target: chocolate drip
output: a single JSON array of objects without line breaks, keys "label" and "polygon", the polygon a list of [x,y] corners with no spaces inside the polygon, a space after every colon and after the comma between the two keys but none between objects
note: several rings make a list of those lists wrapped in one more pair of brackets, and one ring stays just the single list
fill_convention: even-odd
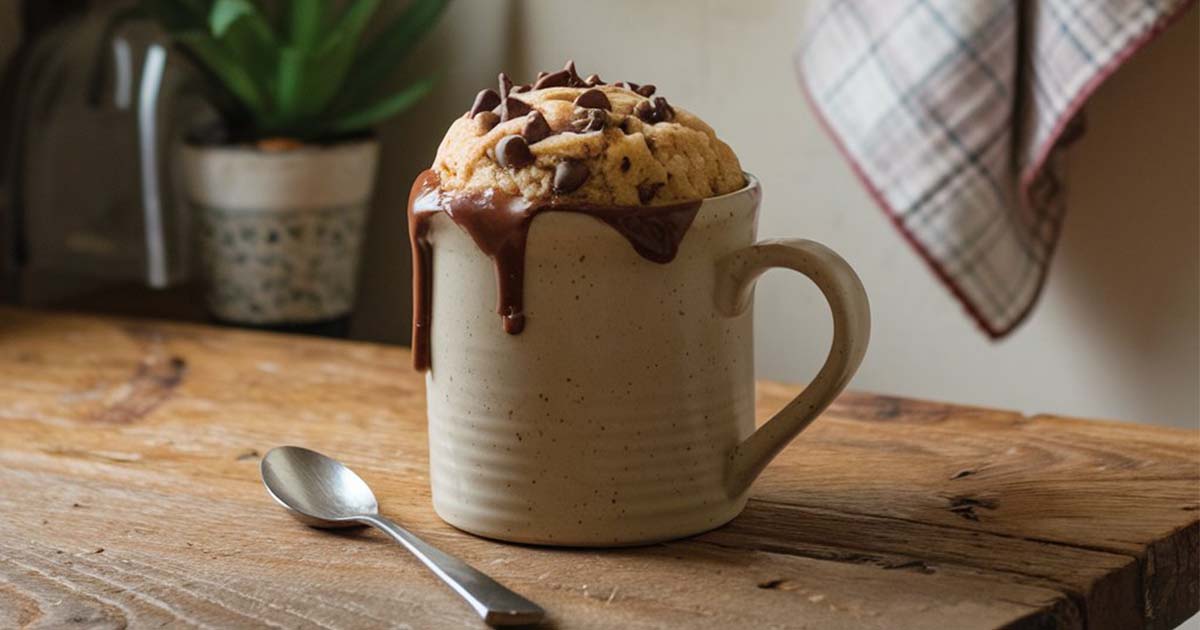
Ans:
[{"label": "chocolate drip", "polygon": [[533,218],[544,211],[572,212],[589,215],[609,225],[627,239],[636,252],[647,260],[661,264],[671,263],[700,206],[700,201],[649,207],[627,207],[595,206],[551,202],[535,204],[523,198],[494,191],[478,194],[442,195],[436,173],[428,169],[418,177],[411,191],[409,203],[409,226],[413,257],[413,330],[412,345],[415,370],[429,370],[432,308],[432,249],[428,239],[429,221],[435,212],[441,211],[471,236],[478,247],[494,261],[498,288],[498,312],[501,316],[504,329],[508,334],[520,334],[524,328],[523,293],[527,236]]},{"label": "chocolate drip", "polygon": [[483,195],[458,195],[445,197],[443,209],[452,220],[472,237],[478,247],[494,261],[498,290],[498,312],[501,316],[505,332],[518,335],[524,328],[523,292],[526,243],[530,223],[536,213],[524,198],[495,193]]},{"label": "chocolate drip", "polygon": [[666,264],[674,259],[685,234],[691,225],[699,208],[699,202],[642,208],[613,208],[569,209],[569,211],[586,213],[599,219],[615,229],[627,239],[639,255],[652,262]]},{"label": "chocolate drip", "polygon": [[436,211],[439,179],[434,171],[426,170],[417,177],[410,192],[408,211],[408,222],[412,259],[413,278],[412,289],[413,314],[412,331],[412,347],[414,368],[419,371],[426,371],[430,365],[430,338],[432,295],[432,246],[428,241],[429,219],[431,212]]}]

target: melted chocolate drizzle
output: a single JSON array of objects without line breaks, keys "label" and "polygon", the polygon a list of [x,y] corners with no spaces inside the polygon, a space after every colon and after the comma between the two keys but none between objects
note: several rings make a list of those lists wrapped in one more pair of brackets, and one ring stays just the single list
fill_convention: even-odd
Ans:
[{"label": "melted chocolate drizzle", "polygon": [[526,244],[529,228],[535,216],[545,211],[571,212],[589,215],[607,224],[626,238],[637,253],[649,261],[665,265],[672,261],[701,204],[697,201],[649,207],[596,206],[556,202],[534,203],[522,197],[493,191],[477,194],[442,194],[436,172],[429,169],[417,177],[410,194],[408,213],[413,262],[413,326],[412,343],[414,368],[421,372],[430,368],[430,352],[432,305],[432,247],[428,240],[429,221],[436,212],[445,212],[452,221],[469,234],[480,249],[494,261],[498,290],[497,312],[501,315],[504,330],[510,334],[521,334],[525,325],[523,298]]}]

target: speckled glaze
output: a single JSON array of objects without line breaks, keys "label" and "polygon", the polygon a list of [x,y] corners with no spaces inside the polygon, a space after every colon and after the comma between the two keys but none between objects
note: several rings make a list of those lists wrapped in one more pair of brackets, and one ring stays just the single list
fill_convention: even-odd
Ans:
[{"label": "speckled glaze", "polygon": [[198,215],[200,247],[208,286],[206,301],[210,312],[222,320],[260,325],[315,322],[347,315],[353,307],[364,222],[376,164],[377,146],[373,140],[322,147],[309,147],[281,152],[266,152],[240,147],[187,147],[183,152],[188,195]]},{"label": "speckled glaze", "polygon": [[[648,543],[703,532],[733,519],[745,505],[749,484],[775,453],[815,417],[847,382],[865,352],[869,328],[866,296],[851,269],[831,251],[808,241],[754,244],[759,190],[756,179],[740,192],[705,200],[674,261],[661,265],[642,259],[614,229],[587,215],[548,211],[535,218],[529,234],[525,282],[526,329],[518,336],[504,333],[497,314],[494,266],[466,234],[443,215],[434,218],[429,236],[433,247],[432,368],[427,374],[431,478],[435,511],[451,525],[483,536],[527,543],[582,546],[609,546]],[[831,299],[835,316],[834,351],[809,390],[755,434],[751,290],[756,275],[774,266],[793,267],[811,276]]]},{"label": "speckled glaze", "polygon": [[230,212],[215,208],[201,208],[200,244],[209,285],[206,298],[209,310],[222,320],[260,324],[282,322],[308,322],[335,318],[349,313],[353,307],[358,258],[366,206],[356,205],[340,208],[295,210],[287,212]]}]

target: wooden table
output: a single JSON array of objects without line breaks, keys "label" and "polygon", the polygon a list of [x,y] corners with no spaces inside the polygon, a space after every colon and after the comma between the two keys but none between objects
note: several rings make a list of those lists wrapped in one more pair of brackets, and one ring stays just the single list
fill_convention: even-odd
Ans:
[{"label": "wooden table", "polygon": [[[288,443],[314,446],[347,461],[376,489],[385,512],[548,608],[553,628],[992,628],[1168,628],[1198,611],[1200,441],[1193,431],[1041,416],[849,393],[766,470],[744,514],[726,527],[689,540],[640,548],[602,551],[535,548],[486,541],[451,529],[433,514],[427,485],[423,387],[403,348],[169,324],[0,309],[0,627],[248,626],[461,628],[482,626],[453,594],[399,548],[371,531],[332,533],[305,529],[267,498],[258,478],[257,459],[270,446]],[[762,384],[759,410],[764,417],[793,393],[790,386]]]}]

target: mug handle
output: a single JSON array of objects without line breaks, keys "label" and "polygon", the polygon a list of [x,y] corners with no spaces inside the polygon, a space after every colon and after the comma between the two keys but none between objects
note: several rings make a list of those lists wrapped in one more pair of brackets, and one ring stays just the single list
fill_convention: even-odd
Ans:
[{"label": "mug handle", "polygon": [[771,268],[787,268],[805,275],[815,283],[829,302],[833,317],[833,337],[830,352],[816,376],[800,394],[752,434],[733,449],[726,475],[726,487],[732,497],[740,496],[773,458],[818,416],[846,386],[864,357],[870,335],[870,310],[866,292],[858,276],[844,259],[824,245],[805,239],[764,240],[724,256],[717,262],[716,305],[719,314],[731,317],[744,313],[750,303],[757,278]]}]

